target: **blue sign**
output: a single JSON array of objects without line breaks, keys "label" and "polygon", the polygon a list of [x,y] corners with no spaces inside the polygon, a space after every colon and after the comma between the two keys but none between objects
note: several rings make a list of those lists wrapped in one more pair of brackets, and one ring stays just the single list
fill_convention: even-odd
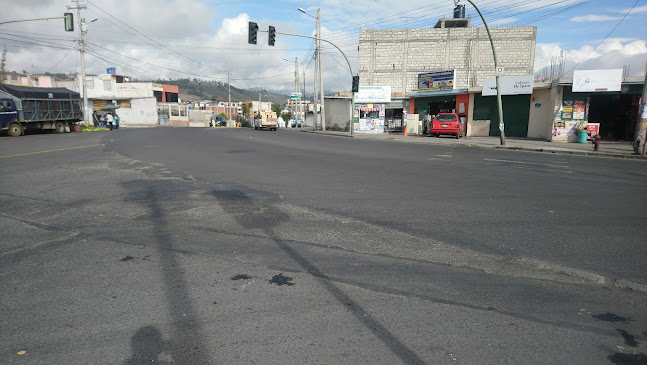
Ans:
[{"label": "blue sign", "polygon": [[107,74],[116,74],[116,67],[109,67],[111,68],[107,68]]},{"label": "blue sign", "polygon": [[418,74],[418,91],[426,91],[449,90],[454,89],[455,79],[455,70],[450,70],[446,71],[430,72],[428,73]]}]

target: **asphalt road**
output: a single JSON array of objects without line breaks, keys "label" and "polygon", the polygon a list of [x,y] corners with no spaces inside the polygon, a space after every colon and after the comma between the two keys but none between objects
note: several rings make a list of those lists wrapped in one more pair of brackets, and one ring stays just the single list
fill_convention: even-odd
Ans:
[{"label": "asphalt road", "polygon": [[401,143],[306,134],[292,131],[256,131],[248,129],[160,128],[91,133],[0,138],[0,205],[0,363],[137,364],[149,363],[211,364],[393,364],[397,363],[456,364],[639,364],[647,362],[647,252],[644,248],[647,194],[645,162]]}]

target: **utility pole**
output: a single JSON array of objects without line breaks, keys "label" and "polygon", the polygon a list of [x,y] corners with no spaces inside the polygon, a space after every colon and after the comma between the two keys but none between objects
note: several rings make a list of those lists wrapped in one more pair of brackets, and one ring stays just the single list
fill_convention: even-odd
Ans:
[{"label": "utility pole", "polygon": [[228,105],[227,109],[228,113],[228,118],[231,119],[231,97],[230,72],[228,72]]},{"label": "utility pole", "polygon": [[[295,62],[294,60],[295,68],[295,93],[298,93],[298,87],[299,83],[298,76],[298,57],[295,57]],[[297,118],[297,103],[298,99],[293,99],[291,96],[293,118],[292,119],[296,120]]]},{"label": "utility pole", "polygon": [[647,63],[645,69],[645,81],[643,87],[643,92],[640,105],[639,113],[639,119],[636,126],[636,130],[634,140],[634,153],[644,156],[647,154],[647,142],[646,144],[647,136]]},{"label": "utility pole", "polygon": [[[317,75],[318,61],[317,52],[315,49],[315,65],[313,77],[313,88],[314,86],[313,95],[313,102],[314,106],[313,115],[313,131],[316,131],[317,125],[318,103],[318,90]],[[317,42],[315,39],[315,46]]]},{"label": "utility pole", "polygon": [[321,28],[321,23],[320,8],[318,8],[316,17],[317,23],[317,45],[318,59],[319,83],[321,106],[321,119],[322,131],[326,131],[325,118],[325,108],[324,106],[325,102],[323,82],[322,73],[322,58]]},{"label": "utility pole", "polygon": [[83,99],[83,107],[84,123],[89,126],[88,109],[88,103],[86,85],[86,80],[85,61],[84,54],[85,56],[84,43],[84,36],[87,31],[87,26],[84,19],[81,18],[81,9],[85,9],[88,7],[84,4],[81,4],[81,0],[72,0],[76,5],[75,7],[67,6],[68,10],[77,10],[77,15],[79,31],[79,46],[81,65],[80,85],[79,86],[82,93]]}]

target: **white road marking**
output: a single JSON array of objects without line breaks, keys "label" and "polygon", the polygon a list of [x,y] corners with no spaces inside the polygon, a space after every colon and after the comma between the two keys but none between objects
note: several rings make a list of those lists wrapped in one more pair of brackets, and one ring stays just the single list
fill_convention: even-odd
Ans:
[{"label": "white road marking", "polygon": [[484,158],[484,160],[488,161],[499,162],[510,163],[528,165],[544,166],[548,167],[563,168],[568,168],[571,166],[565,165],[549,164],[539,163],[520,161],[510,160],[492,159]]},{"label": "white road marking", "polygon": [[435,155],[438,157],[450,157],[450,158],[454,156],[450,155]]}]

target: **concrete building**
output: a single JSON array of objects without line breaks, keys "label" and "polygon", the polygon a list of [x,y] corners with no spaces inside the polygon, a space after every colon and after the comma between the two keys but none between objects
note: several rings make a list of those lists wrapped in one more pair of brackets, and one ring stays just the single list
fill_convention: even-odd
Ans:
[{"label": "concrete building", "polygon": [[[482,97],[481,93],[484,80],[495,77],[495,67],[490,42],[485,28],[472,28],[470,18],[440,19],[434,28],[408,29],[373,29],[360,31],[359,60],[360,86],[390,86],[393,97],[402,99],[402,110],[398,112],[399,105],[392,104],[391,108],[406,121],[407,115],[416,114],[423,121],[427,115],[442,112],[454,112],[465,115],[467,135],[473,134],[498,135],[498,123],[490,123],[497,118],[496,97]],[[505,76],[526,76],[532,78],[537,30],[534,26],[520,27],[495,27],[491,29],[499,63],[503,67]],[[528,128],[528,114],[532,98],[529,94],[504,96],[504,114],[506,118],[506,135],[526,137]]]}]

